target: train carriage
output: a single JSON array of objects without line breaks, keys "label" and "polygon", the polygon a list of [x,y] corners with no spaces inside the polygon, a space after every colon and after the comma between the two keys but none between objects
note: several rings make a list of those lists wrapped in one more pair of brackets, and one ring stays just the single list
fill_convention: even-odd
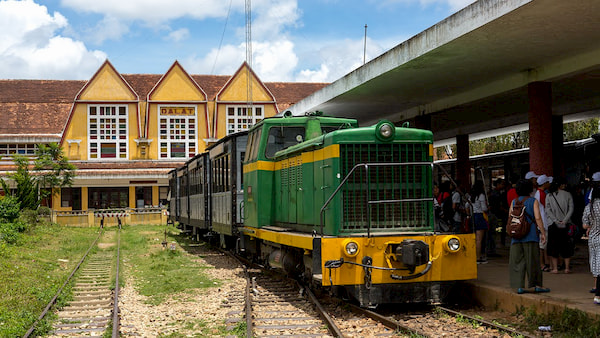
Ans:
[{"label": "train carriage", "polygon": [[[236,242],[237,228],[242,224],[243,192],[242,164],[247,142],[247,133],[246,131],[229,135],[208,148],[208,159],[210,166],[210,172],[211,228],[212,232],[219,234],[220,238],[220,244],[223,246],[232,245]],[[229,240],[232,243],[225,243]]]},{"label": "train carriage", "polygon": [[168,220],[170,223],[174,224],[179,221],[179,209],[178,204],[180,200],[178,197],[179,195],[179,181],[177,175],[177,169],[173,169],[168,174],[169,184],[168,205],[168,209],[169,213]]},{"label": "train carriage", "polygon": [[195,156],[187,164],[189,180],[189,221],[188,225],[192,227],[192,235],[197,238],[201,235],[207,232],[210,228],[210,207],[209,209],[210,195],[208,180],[209,162],[207,153],[203,153]]},{"label": "train carriage", "polygon": [[187,230],[186,225],[190,225],[190,217],[189,212],[190,208],[189,201],[189,179],[187,163],[185,165],[177,170],[177,178],[179,182],[179,189],[178,200],[179,200],[177,204],[179,212],[178,213],[178,218],[179,224],[183,226],[183,230]]}]

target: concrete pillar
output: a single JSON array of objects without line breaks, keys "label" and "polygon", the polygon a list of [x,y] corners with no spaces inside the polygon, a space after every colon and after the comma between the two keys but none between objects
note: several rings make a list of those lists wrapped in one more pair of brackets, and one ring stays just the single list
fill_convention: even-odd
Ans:
[{"label": "concrete pillar", "polygon": [[551,83],[545,82],[533,82],[528,85],[529,107],[529,144],[530,150],[529,154],[530,164],[530,169],[537,174],[553,175],[553,152],[552,129],[552,98]]},{"label": "concrete pillar", "polygon": [[456,177],[461,183],[462,187],[458,187],[464,192],[469,192],[471,185],[470,179],[471,175],[471,166],[469,158],[469,140],[468,135],[457,135],[456,138],[457,149],[456,172]]}]

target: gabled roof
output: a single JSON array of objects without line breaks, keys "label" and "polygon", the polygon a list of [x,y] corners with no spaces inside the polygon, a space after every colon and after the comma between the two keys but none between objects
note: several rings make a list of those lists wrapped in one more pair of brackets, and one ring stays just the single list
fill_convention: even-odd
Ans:
[{"label": "gabled roof", "polygon": [[[58,135],[64,132],[64,128],[68,120],[70,111],[77,96],[90,81],[72,80],[61,81],[55,80],[0,80],[0,135]],[[279,111],[283,111],[295,103],[327,85],[327,83],[321,83],[265,82],[264,85],[274,96]],[[159,81],[163,75],[157,74],[123,74],[122,77],[142,101],[146,100],[148,94]],[[214,100],[217,94],[225,85],[231,77],[222,75],[191,75],[192,79],[204,90],[209,101]]]},{"label": "gabled roof", "polygon": [[[79,92],[75,98],[75,100],[81,100],[86,93],[87,89],[94,89],[89,87],[94,85],[97,80],[102,82],[96,84],[99,86],[106,88],[110,84],[117,85],[121,84],[126,90],[124,91],[132,95],[133,100],[139,101],[139,96],[133,89],[130,85],[107,59],[100,68],[96,72],[92,77]],[[109,75],[110,74],[114,74],[118,79],[111,78],[110,75],[102,77],[107,71]],[[111,82],[106,82],[107,79],[112,80]],[[104,79],[104,81],[100,80]],[[110,94],[114,95],[113,93]]]},{"label": "gabled roof", "polygon": [[[223,87],[221,88],[217,94],[217,100],[221,101],[222,99],[221,95],[225,93],[231,83],[239,77],[241,76],[243,70],[248,70],[247,76],[249,77],[246,81],[251,84],[254,78],[257,82],[259,87],[264,89],[265,93],[271,100],[269,101],[275,102],[276,100],[274,96],[255,73],[247,62],[244,62],[238,69],[229,79]],[[253,98],[247,98],[250,100]]]}]

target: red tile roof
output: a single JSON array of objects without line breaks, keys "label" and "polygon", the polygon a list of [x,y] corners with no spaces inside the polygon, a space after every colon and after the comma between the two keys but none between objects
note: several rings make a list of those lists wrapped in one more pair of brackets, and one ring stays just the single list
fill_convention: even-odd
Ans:
[{"label": "red tile roof", "polygon": [[[0,80],[0,135],[15,134],[27,135],[40,134],[61,134],[68,119],[73,102],[79,91],[83,88],[87,81],[29,80]],[[326,86],[326,83],[265,82],[265,86],[269,89],[276,99],[279,111],[284,111],[290,106],[314,92]],[[147,100],[147,95],[163,75],[153,74],[122,74],[123,78],[127,81],[142,100]],[[190,75],[206,93],[209,100],[213,100],[231,76],[215,75]]]}]

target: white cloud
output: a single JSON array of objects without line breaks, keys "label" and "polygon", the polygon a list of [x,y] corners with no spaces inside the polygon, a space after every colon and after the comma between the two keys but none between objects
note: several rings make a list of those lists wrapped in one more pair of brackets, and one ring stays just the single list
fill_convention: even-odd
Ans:
[{"label": "white cloud", "polygon": [[[183,17],[189,17],[197,19],[204,19],[214,17],[222,17],[226,16],[229,6],[229,2],[221,0],[174,0],[170,1],[160,0],[104,0],[100,1],[80,0],[62,0],[61,4],[79,11],[88,12],[111,16],[128,20],[137,20],[154,23],[161,22]],[[243,11],[244,7],[244,0],[234,0],[232,4],[232,8],[237,8]]]},{"label": "white cloud", "polygon": [[49,14],[46,7],[38,5],[31,0],[19,1],[8,0],[0,2],[0,78],[70,79],[88,79],[106,58],[104,53],[97,51],[89,51],[82,42],[63,37],[57,34],[57,30],[65,28],[68,24],[67,20],[59,13]]},{"label": "white cloud", "polygon": [[106,15],[108,16],[104,16],[102,20],[98,22],[94,28],[90,30],[87,30],[86,34],[90,37],[90,41],[96,44],[102,44],[106,40],[117,40],[129,31],[129,26],[123,21],[111,15]]},{"label": "white cloud", "polygon": [[272,43],[268,42],[253,44],[253,68],[260,78],[264,81],[291,81],[293,78],[293,73],[298,63],[298,59],[294,51],[294,44],[288,40],[280,40]]},{"label": "white cloud", "polygon": [[239,67],[245,59],[245,44],[241,44],[236,46],[232,45],[224,45],[220,50],[214,49],[210,50],[205,56],[201,56],[193,55],[181,61],[182,64],[189,73],[196,74],[223,75],[232,75]]},{"label": "white cloud", "polygon": [[299,74],[296,79],[299,82],[330,82],[332,81],[329,76],[330,72],[328,66],[322,63],[320,69],[316,70],[304,69],[306,70],[301,70]]},{"label": "white cloud", "polygon": [[294,81],[323,82],[332,82],[344,76],[359,67],[363,65],[363,58],[368,61],[384,52],[384,48],[379,43],[368,38],[367,41],[367,52],[365,57],[364,52],[364,40],[352,40],[348,39],[341,41],[331,41],[317,47],[309,53],[318,59],[321,63],[312,69],[302,69],[296,77]]},{"label": "white cloud", "polygon": [[187,39],[190,37],[190,33],[188,29],[187,28],[183,28],[170,32],[167,39],[175,42],[179,42]]}]

